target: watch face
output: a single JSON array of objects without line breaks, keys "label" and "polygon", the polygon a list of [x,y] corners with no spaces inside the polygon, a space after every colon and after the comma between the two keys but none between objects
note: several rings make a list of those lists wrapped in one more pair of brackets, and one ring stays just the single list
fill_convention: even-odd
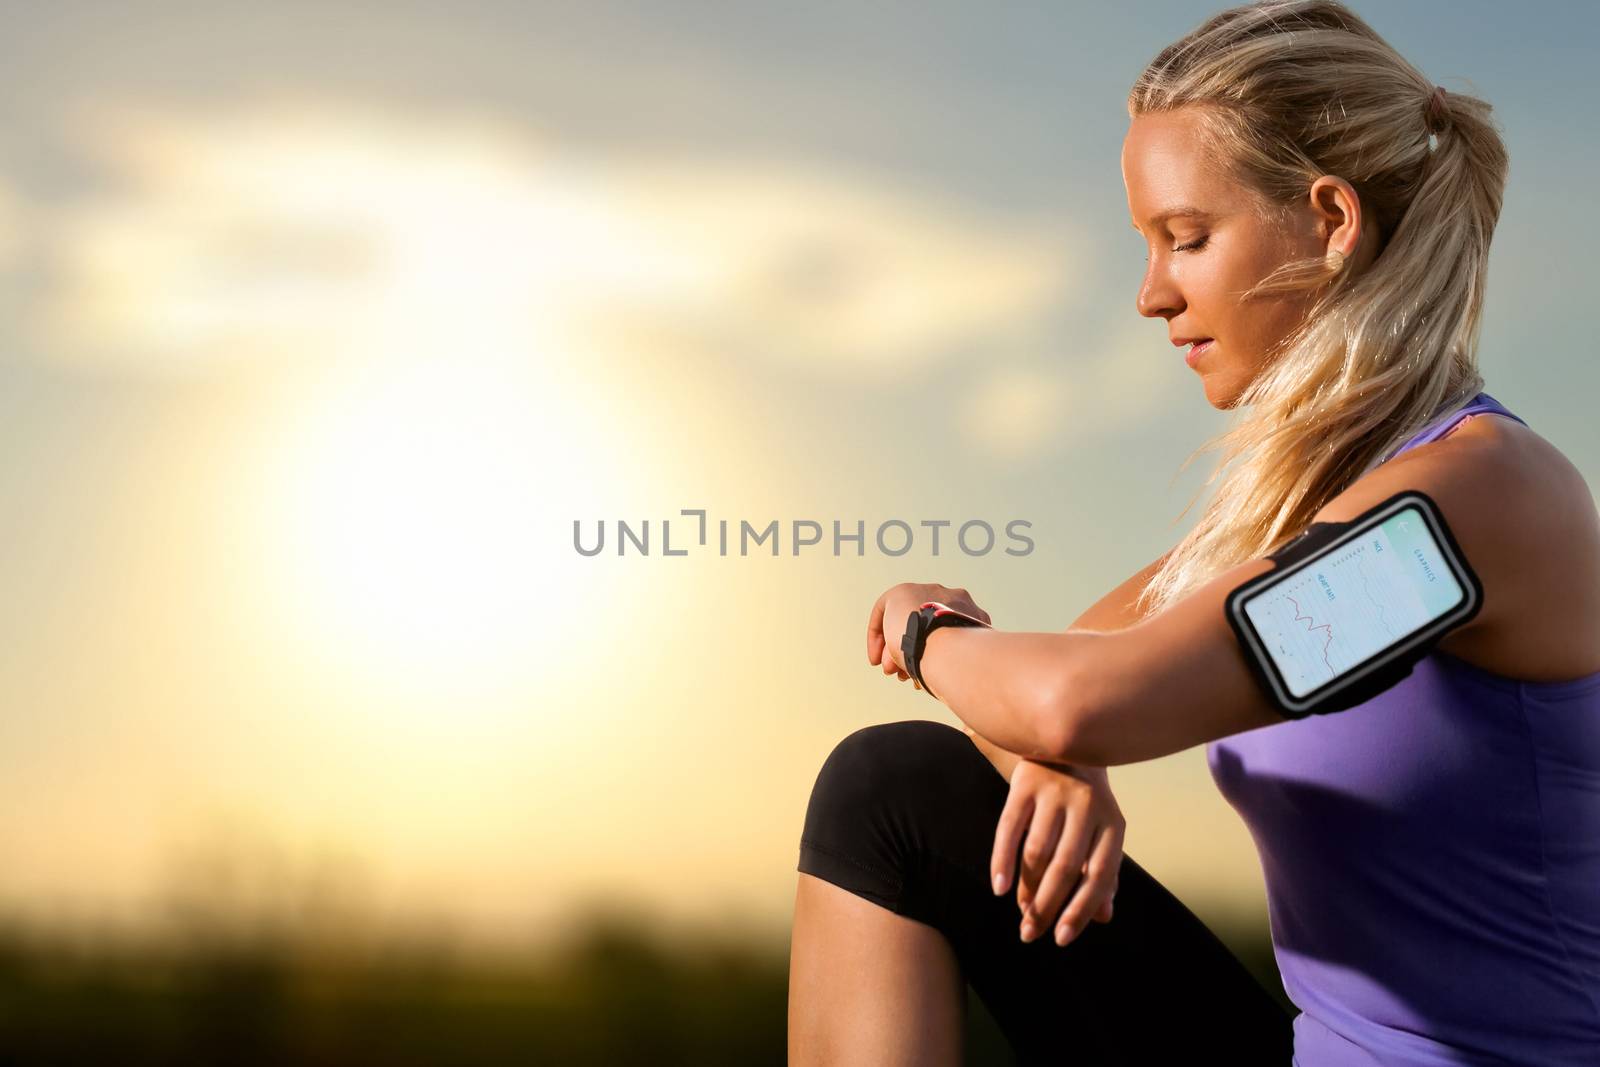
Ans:
[{"label": "watch face", "polygon": [[917,638],[925,629],[927,624],[925,617],[921,611],[911,613],[908,618],[906,627],[901,640],[901,648],[903,656],[903,662],[909,667],[913,661],[915,645]]},{"label": "watch face", "polygon": [[925,604],[924,608],[911,613],[908,617],[907,626],[901,641],[902,662],[906,671],[919,688],[924,688],[921,684],[919,665],[919,647],[931,626]]},{"label": "watch face", "polygon": [[909,630],[902,638],[901,646],[902,660],[905,671],[919,690],[925,688],[921,682],[915,649],[917,638],[916,634]]}]

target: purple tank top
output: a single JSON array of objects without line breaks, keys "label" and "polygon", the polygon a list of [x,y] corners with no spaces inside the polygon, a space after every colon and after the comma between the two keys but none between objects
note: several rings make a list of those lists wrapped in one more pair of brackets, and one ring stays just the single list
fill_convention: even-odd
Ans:
[{"label": "purple tank top", "polygon": [[[1527,681],[1491,673],[1435,648],[1406,679],[1371,700],[1343,711],[1246,731],[1206,744],[1207,763],[1220,792],[1245,821],[1257,848],[1263,870],[1274,951],[1286,992],[1297,1007],[1293,1067],[1497,1064],[1600,1064],[1600,672],[1563,682]],[[1488,411],[1523,422],[1484,392],[1463,407],[1443,416],[1384,458],[1435,440],[1471,414]]]}]

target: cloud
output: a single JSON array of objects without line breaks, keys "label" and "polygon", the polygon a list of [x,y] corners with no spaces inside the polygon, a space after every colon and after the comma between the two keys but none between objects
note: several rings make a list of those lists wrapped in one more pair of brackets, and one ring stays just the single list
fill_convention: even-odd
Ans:
[{"label": "cloud", "polygon": [[286,103],[237,111],[183,112],[126,108],[87,115],[77,148],[100,172],[99,190],[36,211],[46,284],[30,325],[39,348],[58,360],[161,372],[253,359],[298,359],[421,348],[551,357],[575,347],[605,343],[637,358],[651,355],[624,346],[659,338],[666,352],[694,351],[780,361],[817,374],[887,376],[1042,315],[1071,283],[1070,240],[1058,223],[999,223],[963,205],[885,181],[811,167],[736,158],[585,154],[482,116],[416,117],[318,102]]},{"label": "cloud", "polygon": [[[765,355],[824,373],[889,376],[1034,321],[1060,299],[1073,280],[1070,244],[1059,225],[1002,226],[946,201],[853,177],[751,164],[646,166],[635,172],[639,191],[650,199],[649,218],[671,247],[683,249],[696,265],[694,280],[651,309],[655,324],[721,348]],[[711,234],[716,247],[702,243]]]},{"label": "cloud", "polygon": [[1056,438],[1063,436],[1069,426],[1071,383],[1062,371],[1052,368],[1015,366],[1001,369],[981,384],[964,410],[961,425],[967,437],[994,456],[1007,460],[1016,460],[1047,446]]},{"label": "cloud", "polygon": [[1192,398],[1186,392],[1200,389],[1192,371],[1172,355],[1161,324],[1139,320],[1130,314],[1128,321],[1112,324],[1095,340],[1092,325],[1077,333],[1073,341],[1038,342],[1033,348],[1047,355],[990,362],[957,419],[967,438],[994,457],[1009,461],[1058,450],[1075,443],[1127,432],[1130,427],[1147,426]]}]

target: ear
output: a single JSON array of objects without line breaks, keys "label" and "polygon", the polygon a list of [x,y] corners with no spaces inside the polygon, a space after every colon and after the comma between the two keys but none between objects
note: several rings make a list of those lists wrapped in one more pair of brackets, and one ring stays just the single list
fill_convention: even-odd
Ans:
[{"label": "ear", "polygon": [[1316,218],[1318,238],[1325,241],[1327,250],[1336,250],[1348,259],[1354,259],[1365,222],[1358,193],[1346,179],[1332,175],[1322,175],[1312,184],[1309,194],[1312,209]]}]

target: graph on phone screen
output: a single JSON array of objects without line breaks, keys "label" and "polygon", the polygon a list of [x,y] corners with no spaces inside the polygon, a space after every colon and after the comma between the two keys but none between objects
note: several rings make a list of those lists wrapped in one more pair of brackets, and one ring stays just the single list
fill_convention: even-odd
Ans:
[{"label": "graph on phone screen", "polygon": [[1460,605],[1464,593],[1425,520],[1416,508],[1404,508],[1373,528],[1252,595],[1242,606],[1292,694],[1300,698]]}]

